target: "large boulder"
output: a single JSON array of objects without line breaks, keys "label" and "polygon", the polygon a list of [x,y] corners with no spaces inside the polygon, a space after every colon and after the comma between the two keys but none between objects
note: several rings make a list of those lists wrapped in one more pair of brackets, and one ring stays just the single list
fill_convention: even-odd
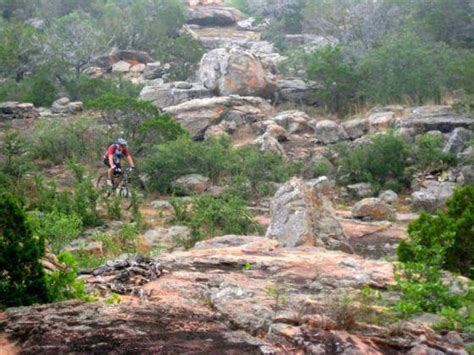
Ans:
[{"label": "large boulder", "polygon": [[271,118],[272,121],[286,129],[290,134],[295,134],[310,133],[314,132],[314,129],[309,123],[311,119],[305,112],[293,110],[278,113],[277,115]]},{"label": "large boulder", "polygon": [[301,104],[313,105],[317,103],[315,92],[318,88],[317,84],[313,82],[306,82],[301,79],[297,78],[286,78],[278,80],[276,83],[277,89],[276,101],[280,102],[287,102],[285,101],[293,102]]},{"label": "large boulder", "polygon": [[286,154],[283,148],[277,139],[270,132],[266,132],[261,136],[256,139],[253,143],[253,145],[257,146],[260,152],[269,152],[280,155],[285,156],[286,156]]},{"label": "large boulder", "polygon": [[189,9],[186,16],[186,22],[189,24],[195,24],[201,26],[231,26],[236,24],[241,18],[240,12],[236,9],[231,7],[215,6],[197,6]]},{"label": "large boulder", "polygon": [[443,150],[444,152],[454,154],[458,154],[465,150],[465,149],[469,147],[470,140],[472,135],[472,131],[465,128],[460,127],[455,129],[454,129],[450,136],[448,141]]},{"label": "large boulder", "polygon": [[162,109],[166,107],[178,105],[184,102],[195,99],[211,97],[211,92],[201,84],[197,83],[177,82],[172,82],[170,83],[164,83],[159,85],[147,86],[142,89],[139,98],[142,100],[151,102],[156,106]]},{"label": "large boulder", "polygon": [[269,116],[273,113],[273,109],[269,103],[265,100],[260,98],[235,96],[205,98],[192,100],[178,105],[165,108],[164,111],[173,115],[190,133],[194,139],[203,139],[207,129],[211,126],[216,125],[224,121],[233,122],[238,126],[262,120]]},{"label": "large boulder", "polygon": [[176,179],[172,182],[172,186],[174,190],[180,193],[190,195],[197,193],[203,193],[211,186],[211,182],[209,178],[198,174],[191,174],[183,176]]},{"label": "large boulder", "polygon": [[385,131],[389,129],[394,127],[395,123],[395,116],[393,112],[389,111],[387,112],[383,112],[375,113],[371,114],[368,118],[369,128],[370,133],[375,133]]},{"label": "large boulder", "polygon": [[429,212],[436,212],[436,210],[444,206],[445,201],[450,197],[451,197],[457,185],[452,182],[441,182],[430,180],[422,183],[420,190],[416,191],[411,195],[412,205],[415,210],[425,210]]},{"label": "large boulder", "polygon": [[353,140],[361,137],[365,135],[369,132],[369,121],[366,119],[355,119],[347,121],[346,121],[342,123],[342,125],[349,137],[349,138]]},{"label": "large boulder", "polygon": [[355,204],[352,210],[352,216],[355,218],[367,220],[387,220],[392,219],[396,216],[394,212],[390,206],[379,198],[367,198]]},{"label": "large boulder", "polygon": [[67,115],[68,114],[75,114],[83,111],[84,107],[82,102],[71,102],[69,98],[65,97],[55,101],[52,105],[51,110],[52,113],[55,114]]},{"label": "large boulder", "polygon": [[273,96],[276,89],[272,76],[264,67],[261,61],[253,52],[235,47],[230,48],[221,48],[210,51],[201,60],[199,72],[199,76],[205,87],[219,96],[231,95],[235,94],[245,96],[258,96],[267,98]]},{"label": "large boulder", "polygon": [[317,123],[315,129],[315,134],[317,139],[324,144],[331,144],[339,142],[348,139],[348,135],[342,126],[335,122],[331,120],[322,120]]},{"label": "large boulder", "polygon": [[36,119],[40,116],[39,112],[32,103],[23,103],[11,101],[9,102],[4,102],[0,103],[0,122],[3,121],[17,119]]},{"label": "large boulder", "polygon": [[276,192],[271,204],[271,212],[272,220],[266,234],[267,238],[276,239],[283,247],[295,247],[305,245],[325,247],[329,249],[337,249],[352,252],[340,223],[335,217],[332,202],[333,193],[331,184],[326,177],[322,177],[308,182],[295,178],[287,183]]},{"label": "large boulder", "polygon": [[450,133],[456,128],[460,127],[468,129],[474,129],[474,118],[466,115],[457,114],[448,106],[426,106],[413,109],[412,114],[408,117],[398,120],[397,126],[403,128],[409,128],[414,130],[417,134],[421,134],[435,130],[445,133]]}]

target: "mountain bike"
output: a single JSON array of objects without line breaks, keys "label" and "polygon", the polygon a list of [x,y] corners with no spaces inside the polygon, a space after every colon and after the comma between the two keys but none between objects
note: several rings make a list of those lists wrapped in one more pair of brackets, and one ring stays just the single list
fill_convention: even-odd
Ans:
[{"label": "mountain bike", "polygon": [[105,196],[108,198],[114,195],[116,195],[129,200],[126,204],[126,209],[130,209],[132,206],[132,197],[134,193],[139,195],[142,199],[146,199],[147,195],[147,190],[143,179],[141,179],[137,170],[129,167],[125,169],[121,168],[115,168],[111,178],[112,185],[110,186],[108,182],[108,176],[107,172],[99,176],[96,185],[97,188],[104,192]]}]

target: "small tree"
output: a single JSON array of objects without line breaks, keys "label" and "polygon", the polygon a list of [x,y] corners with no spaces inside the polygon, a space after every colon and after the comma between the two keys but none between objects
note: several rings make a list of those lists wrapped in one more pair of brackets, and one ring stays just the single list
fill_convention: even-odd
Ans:
[{"label": "small tree", "polygon": [[24,306],[48,301],[48,295],[44,272],[40,259],[45,254],[45,249],[44,240],[34,235],[27,221],[26,215],[19,203],[13,196],[5,194],[0,196],[0,307]]},{"label": "small tree", "polygon": [[[433,264],[437,267],[460,273],[474,279],[474,186],[470,185],[456,190],[451,198],[447,202],[447,212],[440,211],[437,215],[433,216],[426,214],[422,214],[419,219],[409,226],[408,233],[412,239],[408,241],[402,241],[398,249],[399,260],[403,262],[420,262]],[[439,255],[438,258],[426,260],[426,255]]]},{"label": "small tree", "polygon": [[310,56],[307,70],[308,78],[316,81],[320,83],[322,87],[317,91],[316,96],[327,108],[330,112],[337,112],[346,111],[351,102],[354,101],[357,84],[357,74],[350,65],[346,62],[340,47],[335,47],[328,45],[315,52]]}]

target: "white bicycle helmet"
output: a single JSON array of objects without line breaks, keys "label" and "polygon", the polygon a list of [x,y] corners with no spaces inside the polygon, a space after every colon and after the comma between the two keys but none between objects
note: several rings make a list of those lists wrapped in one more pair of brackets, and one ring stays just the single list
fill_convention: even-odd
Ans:
[{"label": "white bicycle helmet", "polygon": [[125,139],[121,138],[120,137],[117,141],[118,144],[124,146],[122,147],[127,147],[128,145],[127,141]]}]

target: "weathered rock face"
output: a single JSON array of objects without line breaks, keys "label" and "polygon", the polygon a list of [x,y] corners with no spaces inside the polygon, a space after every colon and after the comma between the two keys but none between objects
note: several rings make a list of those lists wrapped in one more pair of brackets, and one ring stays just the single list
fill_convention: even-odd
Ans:
[{"label": "weathered rock face", "polygon": [[368,220],[387,220],[395,218],[395,214],[391,207],[379,198],[367,198],[355,204],[352,210],[352,217],[357,218]]},{"label": "weathered rock face", "polygon": [[461,127],[460,127],[453,130],[446,145],[443,150],[444,152],[454,154],[458,154],[465,150],[465,149],[469,147],[469,142],[472,135],[472,131]]},{"label": "weathered rock face", "polygon": [[81,102],[71,102],[67,97],[56,100],[51,107],[51,112],[54,114],[63,114],[61,115],[70,114],[75,114],[83,111],[83,103]]},{"label": "weathered rock face", "polygon": [[143,64],[154,62],[154,61],[150,54],[144,51],[130,50],[114,50],[110,55],[113,62],[124,61],[129,62],[132,64],[142,63]]},{"label": "weathered rock face", "polygon": [[211,186],[211,182],[209,178],[198,174],[189,174],[191,175],[186,175],[179,178],[172,182],[172,187],[178,192],[184,194],[190,195],[194,193],[203,193]]},{"label": "weathered rock face", "polygon": [[436,210],[442,207],[447,199],[452,195],[457,184],[450,182],[427,181],[422,183],[422,188],[418,191],[414,192],[411,196],[412,200],[412,204],[415,210],[425,210],[431,212],[436,212]]},{"label": "weathered rock face", "polygon": [[381,193],[380,192],[379,198],[384,202],[389,204],[393,204],[397,202],[399,198],[397,194],[393,191],[392,190],[388,190]]},{"label": "weathered rock face", "polygon": [[301,79],[295,78],[284,78],[286,79],[281,79],[276,82],[277,89],[277,93],[276,98],[278,102],[284,102],[288,101],[302,104],[313,105],[317,103],[315,92],[318,88],[318,85],[315,83],[307,83]]},{"label": "weathered rock face", "polygon": [[[340,327],[331,312],[334,300],[352,290],[368,285],[382,290],[395,283],[391,264],[385,261],[373,261],[341,252],[312,247],[280,248],[275,240],[261,237],[230,235],[202,242],[189,251],[162,255],[158,261],[144,259],[131,263],[129,259],[118,260],[83,276],[88,288],[97,289],[126,280],[121,292],[138,279],[139,286],[135,286],[133,295],[122,297],[122,304],[84,303],[74,301],[41,306],[10,309],[0,315],[0,346],[22,353],[113,353],[117,352],[136,353],[248,354],[270,354],[287,353],[290,348],[296,353],[358,353],[384,353],[418,351],[422,345],[424,352],[437,351],[454,354],[466,354],[458,337],[453,334],[445,337],[438,336],[429,328],[407,322],[399,326],[402,336],[394,336],[387,327],[368,327],[355,319],[358,328],[348,331]],[[285,298],[286,302],[275,301],[275,292]]]},{"label": "weathered rock face", "polygon": [[261,61],[253,52],[234,47],[232,48],[221,48],[210,51],[202,58],[200,65],[199,76],[205,87],[216,94],[222,96],[235,94],[245,96],[252,96],[269,97],[273,95],[276,88],[272,78],[269,73],[265,70]]},{"label": "weathered rock face", "polygon": [[228,96],[226,97],[217,97],[202,99],[197,99],[186,102],[179,105],[165,108],[164,111],[173,115],[191,134],[194,139],[202,139],[207,129],[211,126],[216,125],[224,121],[229,122],[234,122],[237,126],[262,120],[273,114],[273,109],[269,103],[261,98],[251,97]]},{"label": "weathered rock face", "polygon": [[240,12],[236,9],[231,7],[215,6],[197,6],[189,9],[186,16],[186,22],[189,24],[194,24],[202,26],[230,26],[234,25],[239,21],[241,17]]},{"label": "weathered rock face", "polygon": [[297,134],[310,133],[314,132],[314,128],[309,125],[310,118],[305,112],[292,110],[294,111],[286,111],[278,113],[277,115],[271,118],[272,121],[286,129],[290,134]]},{"label": "weathered rock face", "polygon": [[29,103],[9,102],[0,103],[0,121],[18,119],[35,119],[40,116],[39,111],[35,108],[33,104]]},{"label": "weathered rock face", "polygon": [[320,121],[316,124],[315,131],[316,138],[320,141],[325,144],[331,144],[339,142],[348,139],[348,136],[343,127],[333,121],[329,120]]},{"label": "weathered rock face", "polygon": [[160,85],[148,86],[143,88],[139,96],[141,100],[150,101],[156,106],[162,109],[166,107],[178,105],[182,103],[190,100],[210,97],[211,95],[210,91],[201,84],[197,83],[177,82],[170,83],[165,83]]},{"label": "weathered rock face", "polygon": [[126,61],[121,60],[113,64],[112,68],[112,72],[117,73],[127,73],[129,72],[131,68],[131,64]]},{"label": "weathered rock face", "polygon": [[411,128],[418,134],[422,134],[430,131],[437,130],[446,133],[452,132],[456,128],[460,127],[468,129],[474,129],[474,118],[468,116],[455,114],[450,106],[427,106],[414,109],[411,116],[407,118],[398,121],[396,126],[404,128]]},{"label": "weathered rock face", "polygon": [[271,133],[267,132],[261,136],[256,139],[253,143],[253,145],[257,146],[260,152],[269,152],[284,156],[286,156],[286,154],[283,148],[276,138],[271,134]]},{"label": "weathered rock face", "polygon": [[370,133],[375,133],[385,131],[389,129],[394,127],[395,123],[395,116],[393,112],[382,112],[378,113],[374,113],[368,117],[369,129]]},{"label": "weathered rock face", "polygon": [[359,198],[363,198],[368,197],[372,195],[373,191],[372,187],[370,183],[358,183],[356,184],[352,184],[347,186],[347,189],[349,193],[352,197]]},{"label": "weathered rock face", "polygon": [[369,121],[365,119],[354,119],[356,120],[352,120],[341,123],[343,127],[347,133],[350,139],[356,139],[361,137],[365,135],[369,132]]},{"label": "weathered rock face", "polygon": [[266,237],[277,240],[283,247],[294,247],[304,245],[320,246],[339,250],[351,251],[351,247],[347,244],[345,235],[340,224],[333,214],[332,199],[332,186],[327,178],[323,177],[306,183],[299,179],[293,179],[278,190],[272,201],[271,210],[272,221],[267,231]]}]

